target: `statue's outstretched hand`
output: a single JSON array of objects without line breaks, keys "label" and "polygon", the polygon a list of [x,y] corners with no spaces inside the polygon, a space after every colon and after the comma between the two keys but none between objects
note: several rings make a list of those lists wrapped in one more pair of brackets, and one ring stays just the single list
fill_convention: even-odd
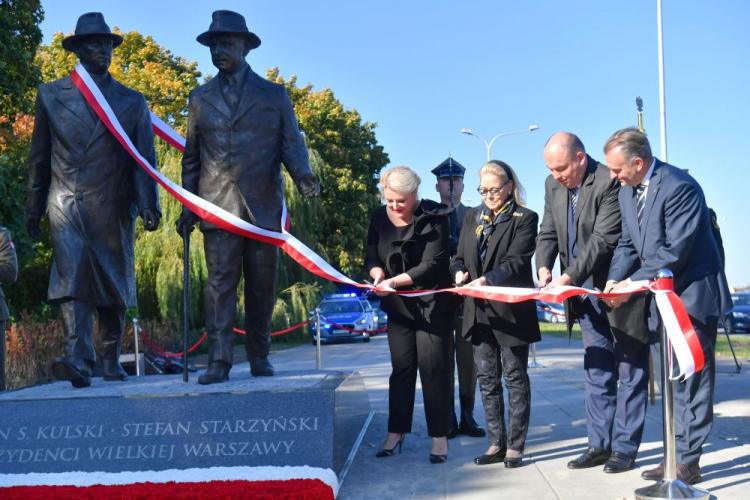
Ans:
[{"label": "statue's outstretched hand", "polygon": [[141,215],[143,222],[143,226],[145,230],[150,231],[154,231],[158,228],[160,221],[161,215],[159,211],[153,208],[146,208]]},{"label": "statue's outstretched hand", "polygon": [[320,186],[317,177],[313,174],[308,174],[300,179],[298,186],[300,193],[308,200],[312,198],[317,196],[320,192]]}]

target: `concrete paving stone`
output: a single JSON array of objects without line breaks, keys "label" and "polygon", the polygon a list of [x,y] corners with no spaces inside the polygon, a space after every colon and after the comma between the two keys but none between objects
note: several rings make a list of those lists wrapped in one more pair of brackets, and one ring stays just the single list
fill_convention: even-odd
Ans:
[{"label": "concrete paving stone", "polygon": [[[640,478],[641,472],[658,464],[662,458],[661,398],[648,407],[643,441],[637,459],[637,468],[622,474],[605,474],[600,467],[583,470],[568,470],[566,464],[586,449],[587,439],[583,393],[583,349],[580,341],[546,337],[537,347],[537,359],[545,368],[530,368],[532,391],[531,419],[523,467],[506,470],[502,464],[481,467],[473,464],[473,458],[484,453],[488,445],[487,438],[460,436],[449,442],[449,458],[445,464],[433,465],[428,460],[431,442],[427,433],[420,385],[418,381],[412,433],[405,439],[402,455],[376,460],[375,455],[387,432],[388,380],[391,369],[386,336],[377,336],[368,344],[327,345],[323,347],[323,368],[328,369],[356,369],[363,377],[375,414],[340,490],[339,499],[473,499],[593,500],[608,499],[633,499],[635,489],[653,484]],[[740,500],[750,499],[750,426],[750,376],[747,372],[733,374],[734,362],[730,359],[719,359],[716,383],[714,427],[701,462],[704,481],[698,485],[711,491],[714,499]],[[271,359],[278,370],[315,369],[315,348],[308,345],[275,353]],[[475,419],[484,427],[484,415],[480,394],[476,390]]]}]

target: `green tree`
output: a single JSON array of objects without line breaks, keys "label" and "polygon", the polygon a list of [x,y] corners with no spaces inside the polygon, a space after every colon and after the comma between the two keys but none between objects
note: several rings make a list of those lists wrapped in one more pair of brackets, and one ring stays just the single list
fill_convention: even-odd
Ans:
[{"label": "green tree", "polygon": [[329,88],[314,92],[312,85],[298,87],[294,76],[287,80],[280,76],[278,68],[267,70],[267,78],[285,86],[293,103],[300,127],[306,135],[309,147],[317,152],[326,166],[319,174],[322,189],[320,202],[323,217],[316,221],[315,228],[322,246],[333,260],[329,262],[351,277],[363,276],[364,248],[370,215],[379,204],[378,181],[379,173],[389,160],[382,146],[378,144],[375,135],[376,123],[363,121],[356,109],[346,109]]},{"label": "green tree", "polygon": [[38,67],[33,64],[36,51],[42,39],[42,33],[39,25],[45,16],[39,0],[0,0],[0,115],[12,123],[18,114],[28,113],[32,106],[32,101],[29,97],[29,91],[40,83],[40,73]]},{"label": "green tree", "polygon": [[[25,206],[26,162],[32,127],[32,118],[28,115],[32,111],[35,88],[40,82],[40,70],[34,63],[34,56],[42,39],[42,33],[38,25],[43,19],[43,10],[38,0],[0,0],[0,224],[9,228],[13,236],[22,270],[27,270],[21,277],[30,279],[30,283],[21,282],[8,286],[6,290],[12,310],[18,310],[13,304],[40,304],[46,296],[46,283],[38,271],[40,267],[49,264],[49,247],[39,246],[39,253],[34,252],[35,245],[25,232]],[[29,272],[30,264],[33,269]]]}]

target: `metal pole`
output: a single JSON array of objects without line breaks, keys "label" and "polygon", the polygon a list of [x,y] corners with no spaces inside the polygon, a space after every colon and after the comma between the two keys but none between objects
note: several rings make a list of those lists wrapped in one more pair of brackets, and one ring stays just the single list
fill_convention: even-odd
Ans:
[{"label": "metal pole", "polygon": [[139,331],[138,318],[133,318],[134,342],[135,369],[135,373],[137,377],[141,376],[140,369],[139,339]]},{"label": "metal pole", "polygon": [[660,102],[660,120],[661,142],[661,161],[668,162],[667,149],[666,116],[665,93],[665,78],[664,65],[663,42],[662,13],[662,0],[657,0],[657,13],[658,35],[658,54],[659,76]]},{"label": "metal pole", "polygon": [[[672,368],[670,364],[671,345],[662,320],[660,322],[662,390],[663,426],[664,468],[664,478],[653,485],[635,490],[635,496],[637,500],[667,499],[690,499],[709,500],[710,495],[707,491],[690,486],[677,479],[676,468],[676,461],[673,387],[674,382],[670,379]],[[668,270],[660,270],[654,279],[666,279],[673,280],[673,273]]]},{"label": "metal pole", "polygon": [[532,351],[532,360],[528,365],[528,367],[532,368],[536,368],[543,367],[543,365],[536,360],[536,343],[532,343],[531,345]]},{"label": "metal pole", "polygon": [[322,370],[321,351],[321,331],[320,312],[320,308],[316,308],[315,311],[316,337],[316,370]]},{"label": "metal pole", "polygon": [[183,381],[187,383],[189,378],[188,371],[189,356],[188,349],[189,323],[189,258],[190,236],[190,231],[186,228],[183,232],[183,321]]}]

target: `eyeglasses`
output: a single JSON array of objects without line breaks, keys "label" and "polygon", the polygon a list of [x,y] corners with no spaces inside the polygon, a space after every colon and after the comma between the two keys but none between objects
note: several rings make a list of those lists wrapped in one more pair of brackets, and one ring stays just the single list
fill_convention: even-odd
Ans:
[{"label": "eyeglasses", "polygon": [[504,187],[508,184],[509,180],[507,180],[498,188],[492,188],[488,189],[482,188],[477,188],[477,192],[483,197],[487,197],[489,195],[496,196],[500,194]]}]

